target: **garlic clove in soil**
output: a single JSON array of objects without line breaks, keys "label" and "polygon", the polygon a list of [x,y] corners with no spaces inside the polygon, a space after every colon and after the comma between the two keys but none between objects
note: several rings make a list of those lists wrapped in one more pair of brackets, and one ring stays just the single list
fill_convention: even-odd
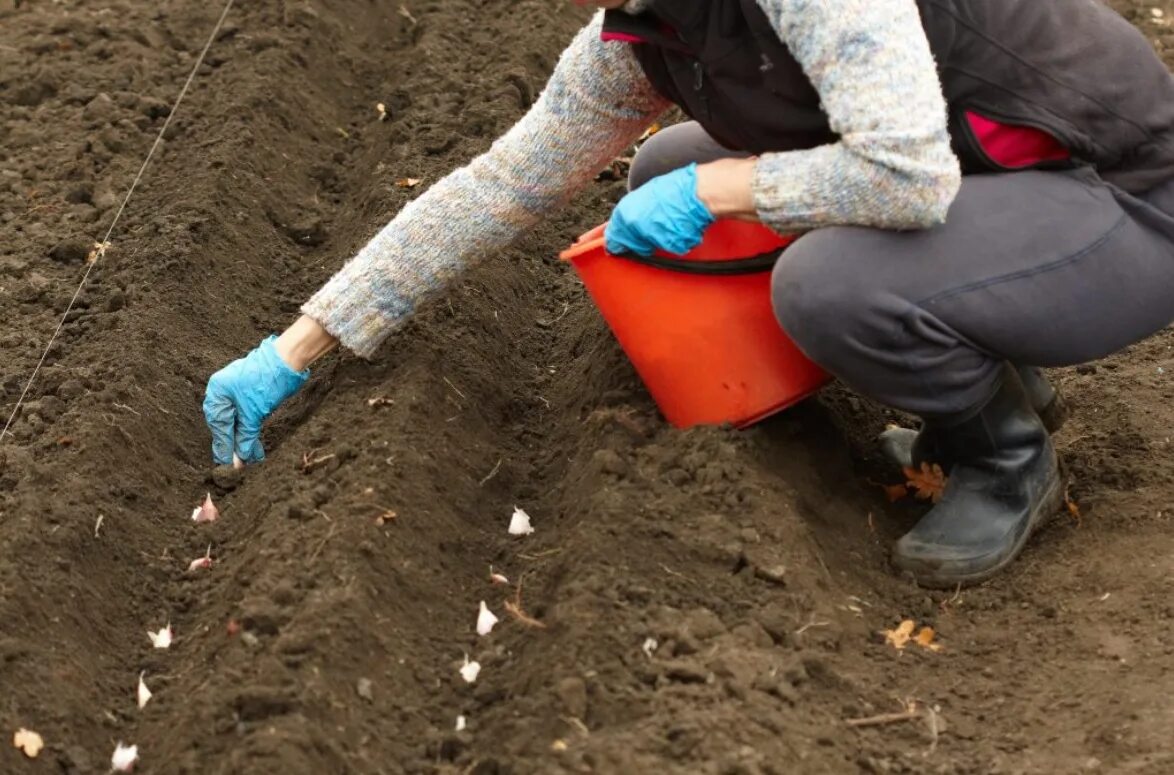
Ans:
[{"label": "garlic clove in soil", "polygon": [[456,732],[461,732],[466,730],[467,726],[466,716],[460,715],[456,718],[455,729]]},{"label": "garlic clove in soil", "polygon": [[506,585],[509,583],[509,579],[503,574],[495,572],[492,565],[489,566],[489,579],[492,584],[499,585]]},{"label": "garlic clove in soil", "polygon": [[213,564],[213,560],[210,555],[210,543],[205,555],[202,557],[194,559],[189,563],[188,570],[190,572],[200,569],[210,568]]},{"label": "garlic clove in soil", "polygon": [[534,532],[531,522],[530,516],[523,510],[515,506],[508,529],[509,535],[528,535]]},{"label": "garlic clove in soil", "polygon": [[149,631],[147,633],[154,647],[160,649],[166,649],[170,647],[172,641],[173,635],[170,622],[165,627],[154,633]]},{"label": "garlic clove in soil", "polygon": [[500,619],[489,610],[485,601],[481,601],[476,628],[478,635],[484,636],[490,633]]},{"label": "garlic clove in soil", "polygon": [[[28,759],[35,759],[44,747],[44,741],[41,735],[34,731],[21,727],[13,734],[13,743],[14,747],[22,752]],[[457,717],[459,722],[464,717]]]},{"label": "garlic clove in soil", "polygon": [[193,511],[192,516],[193,521],[199,523],[216,521],[219,517],[219,513],[218,509],[213,502],[209,491],[202,504]]},{"label": "garlic clove in soil", "polygon": [[460,670],[460,674],[466,683],[473,683],[477,678],[480,672],[481,668],[480,664],[475,661],[470,661],[467,654],[464,656],[464,662]]},{"label": "garlic clove in soil", "polygon": [[138,708],[142,710],[152,697],[152,693],[146,685],[144,679],[145,672],[140,672],[139,681],[137,691],[137,700]]},{"label": "garlic clove in soil", "polygon": [[126,746],[120,741],[117,745],[111,759],[111,766],[113,771],[120,772],[132,772],[135,765],[139,758],[138,754],[137,745]]}]

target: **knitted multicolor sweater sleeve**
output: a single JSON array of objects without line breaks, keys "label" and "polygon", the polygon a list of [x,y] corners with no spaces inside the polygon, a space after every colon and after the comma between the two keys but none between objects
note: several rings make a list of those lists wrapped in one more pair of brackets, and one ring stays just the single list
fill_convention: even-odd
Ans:
[{"label": "knitted multicolor sweater sleeve", "polygon": [[[486,153],[445,178],[405,208],[302,308],[356,354],[368,356],[419,304],[478,256],[501,248],[563,203],[631,142],[668,104],[652,90],[627,43],[601,43],[599,14],[567,48],[545,90],[528,114]],[[840,142],[810,150],[765,154],[757,161],[752,194],[760,218],[778,231],[796,231],[841,224],[897,229],[926,227],[941,221],[961,182],[958,163],[950,149],[944,100],[914,0],[757,0],[816,88]],[[636,12],[648,0],[630,0],[625,10]]]},{"label": "knitted multicolor sweater sleeve", "polygon": [[419,303],[480,256],[502,248],[568,200],[613,159],[628,147],[669,104],[650,87],[628,45],[600,41],[602,14],[598,14],[566,49],[544,90],[529,112],[484,154],[445,177],[409,204],[303,306],[302,311],[325,327],[340,343],[362,356],[371,356],[381,342],[413,313]]},{"label": "knitted multicolor sweater sleeve", "polygon": [[760,219],[779,231],[800,231],[831,225],[857,225],[891,229],[924,228],[942,222],[961,182],[960,164],[950,148],[945,100],[915,0],[756,0],[816,88],[832,130],[841,137],[837,143],[801,151],[763,154],[757,162],[753,184],[754,203]]}]

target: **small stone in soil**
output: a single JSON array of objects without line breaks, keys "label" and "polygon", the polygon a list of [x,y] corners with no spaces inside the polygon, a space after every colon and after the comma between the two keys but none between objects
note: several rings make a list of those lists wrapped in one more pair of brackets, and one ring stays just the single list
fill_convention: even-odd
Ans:
[{"label": "small stone in soil", "polygon": [[125,295],[120,291],[115,291],[110,296],[105,303],[104,308],[106,312],[116,312],[125,307],[126,301]]},{"label": "small stone in soil", "polygon": [[776,564],[764,567],[760,566],[755,566],[755,576],[764,581],[782,586],[786,586],[786,567],[782,564]]},{"label": "small stone in soil", "polygon": [[560,680],[556,686],[556,691],[567,714],[575,718],[582,719],[586,716],[587,706],[587,689],[584,681],[580,677],[571,676]]},{"label": "small stone in soil", "polygon": [[59,263],[81,263],[85,261],[92,246],[91,243],[79,240],[64,240],[55,245],[49,252],[48,256]]},{"label": "small stone in soil", "polygon": [[373,688],[372,681],[367,678],[360,678],[357,683],[356,687],[356,691],[359,697],[369,702],[373,702]]}]

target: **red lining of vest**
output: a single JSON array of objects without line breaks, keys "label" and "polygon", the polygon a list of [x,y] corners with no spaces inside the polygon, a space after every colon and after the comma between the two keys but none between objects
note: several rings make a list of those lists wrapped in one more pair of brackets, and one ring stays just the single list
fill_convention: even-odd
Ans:
[{"label": "red lining of vest", "polygon": [[1026,168],[1044,162],[1066,160],[1070,158],[1069,152],[1054,136],[1030,126],[1002,124],[972,111],[966,111],[966,118],[975,137],[985,153],[998,165],[1013,169]]},{"label": "red lining of vest", "polygon": [[645,39],[639,36],[627,33],[608,31],[604,30],[601,34],[601,40],[605,42],[613,41],[637,44],[646,43]]}]

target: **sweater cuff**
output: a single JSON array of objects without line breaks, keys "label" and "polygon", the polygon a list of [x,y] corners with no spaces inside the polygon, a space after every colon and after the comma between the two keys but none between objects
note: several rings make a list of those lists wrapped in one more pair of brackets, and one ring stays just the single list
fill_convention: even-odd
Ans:
[{"label": "sweater cuff", "polygon": [[307,301],[301,308],[301,312],[317,322],[339,341],[341,345],[364,359],[371,358],[385,339],[411,315],[413,305],[397,294],[391,304],[385,298],[382,304],[372,304],[368,293],[357,293],[344,276],[346,272],[340,272]]}]

